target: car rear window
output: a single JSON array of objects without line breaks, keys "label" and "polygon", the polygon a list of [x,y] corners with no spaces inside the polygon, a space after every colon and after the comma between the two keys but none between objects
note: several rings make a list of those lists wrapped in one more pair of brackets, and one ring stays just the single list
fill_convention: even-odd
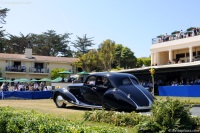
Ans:
[{"label": "car rear window", "polygon": [[126,78],[122,80],[122,85],[127,85],[134,84],[138,85],[139,84],[137,80],[133,78]]},{"label": "car rear window", "polygon": [[132,78],[131,77],[131,81],[135,84],[138,85],[139,83],[136,79]]}]

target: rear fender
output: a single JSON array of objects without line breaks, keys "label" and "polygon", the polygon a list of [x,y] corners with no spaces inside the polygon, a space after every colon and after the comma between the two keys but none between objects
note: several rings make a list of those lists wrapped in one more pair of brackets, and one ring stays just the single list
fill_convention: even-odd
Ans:
[{"label": "rear fender", "polygon": [[104,108],[112,109],[117,110],[134,110],[138,107],[136,103],[128,97],[125,93],[118,89],[110,89],[112,90],[108,90],[104,95],[103,98],[103,102],[102,104]]}]

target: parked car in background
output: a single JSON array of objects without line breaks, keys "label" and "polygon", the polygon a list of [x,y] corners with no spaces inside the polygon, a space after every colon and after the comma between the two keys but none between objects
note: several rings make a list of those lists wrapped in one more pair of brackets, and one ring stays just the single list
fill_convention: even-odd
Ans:
[{"label": "parked car in background", "polygon": [[65,107],[66,105],[70,105],[88,108],[92,108],[112,110],[122,111],[145,110],[149,110],[155,98],[154,97],[151,93],[142,86],[139,83],[136,77],[133,75],[126,73],[100,72],[102,73],[96,73],[90,74],[87,78],[84,83],[69,84],[67,88],[60,88],[54,91],[53,98],[53,100],[58,108]]}]

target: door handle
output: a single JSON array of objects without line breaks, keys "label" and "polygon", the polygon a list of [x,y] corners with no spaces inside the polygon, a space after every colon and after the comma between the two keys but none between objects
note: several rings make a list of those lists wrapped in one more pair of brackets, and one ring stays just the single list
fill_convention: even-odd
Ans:
[{"label": "door handle", "polygon": [[93,91],[94,90],[98,89],[96,87],[92,87]]}]

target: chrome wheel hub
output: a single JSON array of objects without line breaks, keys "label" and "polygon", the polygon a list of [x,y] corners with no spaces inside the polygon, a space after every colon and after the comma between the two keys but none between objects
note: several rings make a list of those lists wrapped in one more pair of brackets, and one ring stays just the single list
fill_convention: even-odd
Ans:
[{"label": "chrome wheel hub", "polygon": [[56,99],[56,101],[57,105],[62,106],[63,102],[63,97],[60,95],[58,95]]}]

